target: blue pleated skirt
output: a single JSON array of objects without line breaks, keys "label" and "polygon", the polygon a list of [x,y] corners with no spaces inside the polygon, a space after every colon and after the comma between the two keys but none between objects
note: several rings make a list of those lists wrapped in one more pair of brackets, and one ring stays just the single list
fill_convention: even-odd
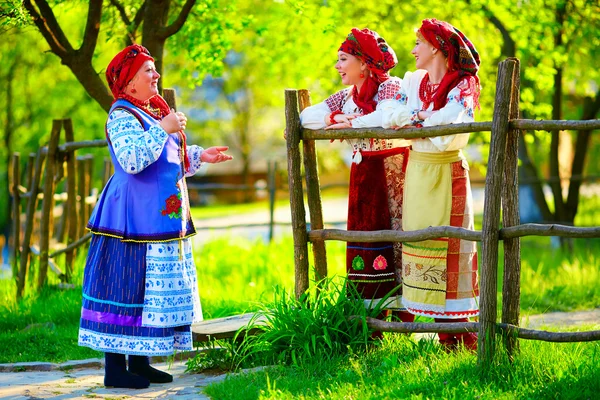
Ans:
[{"label": "blue pleated skirt", "polygon": [[177,350],[183,351],[192,349],[191,323],[203,320],[198,293],[196,272],[189,240],[160,243],[137,243],[123,242],[119,239],[101,235],[94,235],[91,242],[84,273],[82,311],[79,334],[79,345],[105,352],[148,356],[173,354]]}]

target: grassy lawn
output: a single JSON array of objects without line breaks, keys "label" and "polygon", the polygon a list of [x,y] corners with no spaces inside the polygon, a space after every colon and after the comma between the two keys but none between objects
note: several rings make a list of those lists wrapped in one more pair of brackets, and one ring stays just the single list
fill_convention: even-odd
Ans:
[{"label": "grassy lawn", "polygon": [[[220,384],[210,386],[206,391],[215,399],[245,399],[330,398],[334,399],[439,398],[484,399],[511,398],[593,398],[600,390],[600,343],[556,344],[521,340],[522,352],[512,365],[502,358],[485,380],[478,379],[480,372],[474,355],[468,353],[446,354],[433,341],[418,341],[402,335],[386,334],[384,342],[364,349],[305,362],[274,366],[257,372],[232,376]],[[291,237],[279,237],[271,244],[234,237],[223,236],[194,249],[204,316],[211,318],[258,310],[273,303],[277,287],[291,292],[294,286],[293,243]],[[81,301],[81,287],[69,290],[56,289],[55,277],[51,276],[50,286],[40,293],[34,293],[30,286],[36,279],[31,276],[25,298],[19,302],[14,300],[15,285],[13,280],[0,280],[0,363],[27,361],[47,361],[56,362],[102,356],[97,352],[77,346],[77,334]],[[522,238],[521,313],[526,315],[557,311],[583,310],[600,307],[600,239],[574,239],[573,253],[564,252],[549,238]],[[344,276],[345,242],[327,241],[329,275]],[[581,207],[586,225],[600,224],[595,205],[589,208],[586,201]],[[267,207],[265,203],[234,210],[229,205],[220,211],[228,214]],[[83,255],[80,255],[74,281],[82,282]],[[502,260],[500,256],[498,290],[501,294]],[[577,329],[600,329],[597,325]]]}]

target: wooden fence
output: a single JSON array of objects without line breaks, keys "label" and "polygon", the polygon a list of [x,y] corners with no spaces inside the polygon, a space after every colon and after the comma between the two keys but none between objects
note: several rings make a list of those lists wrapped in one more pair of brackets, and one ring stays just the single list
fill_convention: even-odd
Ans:
[{"label": "wooden fence", "polygon": [[[77,248],[87,243],[91,238],[92,233],[86,233],[85,227],[100,192],[113,172],[112,164],[108,157],[104,159],[101,185],[100,189],[92,187],[94,159],[92,155],[75,156],[76,150],[107,147],[106,139],[75,142],[72,123],[70,119],[53,120],[49,142],[35,153],[29,155],[25,177],[22,182],[20,153],[13,153],[11,163],[11,186],[13,230],[11,233],[12,243],[11,251],[12,269],[17,285],[17,298],[22,297],[27,279],[33,272],[37,272],[37,289],[47,283],[48,268],[59,277],[62,286],[71,286],[74,260],[76,255]],[[266,189],[269,197],[269,222],[255,225],[268,226],[270,241],[274,234],[274,208],[277,186],[276,180],[277,166],[276,162],[268,162],[267,181]],[[213,184],[196,184],[190,183],[187,190],[201,192],[223,190],[248,191],[256,191],[260,189],[249,185]],[[164,89],[164,97],[172,108],[176,109],[175,93],[173,89]],[[38,271],[31,270],[33,256],[38,256]],[[65,254],[64,266],[60,266],[55,257]],[[235,228],[243,225],[227,225],[221,229]],[[64,192],[57,194],[57,187],[64,186]],[[64,143],[59,145],[62,131],[64,134]],[[60,211],[58,218],[53,215]]]},{"label": "wooden fence", "polygon": [[[600,227],[582,228],[559,225],[519,224],[517,163],[518,139],[521,130],[588,130],[600,128],[600,120],[568,121],[525,120],[519,118],[520,78],[519,60],[512,58],[499,63],[493,120],[489,122],[476,122],[408,130],[386,130],[379,128],[332,130],[308,130],[301,127],[298,113],[311,104],[307,90],[285,90],[285,101],[289,186],[294,246],[295,272],[295,292],[298,297],[309,288],[308,242],[312,243],[316,282],[327,276],[327,269],[325,241],[332,240],[359,242],[377,242],[388,241],[409,242],[445,237],[482,242],[482,253],[480,259],[480,309],[479,322],[430,324],[391,322],[369,319],[368,324],[376,330],[402,332],[444,332],[451,333],[474,331],[479,332],[478,364],[486,369],[491,366],[495,356],[496,332],[502,332],[507,352],[511,358],[518,349],[517,338],[562,342],[600,340],[600,331],[582,332],[546,332],[519,328],[520,292],[520,237],[529,235],[592,238],[600,238]],[[399,231],[389,230],[368,232],[323,229],[323,218],[315,144],[315,140],[370,138],[402,138],[406,139],[443,136],[451,134],[492,131],[485,187],[484,216],[481,232],[457,227],[442,226],[413,231]],[[504,267],[501,323],[497,322],[498,253],[500,240],[504,240]],[[306,190],[311,226],[307,230],[301,170],[303,163],[305,171]],[[501,206],[503,228],[499,229]]]}]

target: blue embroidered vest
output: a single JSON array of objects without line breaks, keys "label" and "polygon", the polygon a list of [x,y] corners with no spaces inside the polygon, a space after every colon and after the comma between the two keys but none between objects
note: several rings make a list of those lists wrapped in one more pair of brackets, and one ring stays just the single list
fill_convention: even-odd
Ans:
[{"label": "blue embroidered vest", "polygon": [[[180,157],[180,143],[178,135],[170,134],[159,158],[137,174],[129,174],[124,171],[118,161],[110,140],[108,146],[115,172],[103,189],[86,227],[94,233],[115,237],[128,242],[160,242],[174,240],[194,235],[196,232],[190,215],[183,164]],[[112,105],[109,114],[118,107],[132,113],[142,124],[146,131],[159,122],[126,100],[120,99]]]}]

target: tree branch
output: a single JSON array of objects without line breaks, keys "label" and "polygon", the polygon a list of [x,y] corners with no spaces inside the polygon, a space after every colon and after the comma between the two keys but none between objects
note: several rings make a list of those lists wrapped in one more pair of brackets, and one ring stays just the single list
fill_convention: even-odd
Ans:
[{"label": "tree branch", "polygon": [[128,17],[125,10],[124,6],[117,0],[110,0],[111,4],[116,8],[120,15],[121,19],[126,26],[130,26],[131,22]]},{"label": "tree branch", "polygon": [[133,26],[132,24],[133,31],[129,31],[131,32],[135,32],[143,20],[145,9],[147,5],[147,0],[144,1],[144,2],[136,14],[133,21]]},{"label": "tree branch", "polygon": [[100,27],[100,23],[102,11],[102,0],[91,0],[89,4],[87,20],[82,44],[78,52],[82,55],[85,60],[91,60],[93,56],[97,42]]},{"label": "tree branch", "polygon": [[22,3],[33,19],[35,24],[49,45],[53,53],[62,58],[67,56],[74,51],[53,13],[51,8],[45,0],[37,0],[36,3],[39,9],[39,13],[30,0],[26,0]]},{"label": "tree branch", "polygon": [[159,31],[158,36],[165,39],[177,33],[181,28],[183,26],[197,0],[187,0],[176,19],[171,25],[165,27]]}]

